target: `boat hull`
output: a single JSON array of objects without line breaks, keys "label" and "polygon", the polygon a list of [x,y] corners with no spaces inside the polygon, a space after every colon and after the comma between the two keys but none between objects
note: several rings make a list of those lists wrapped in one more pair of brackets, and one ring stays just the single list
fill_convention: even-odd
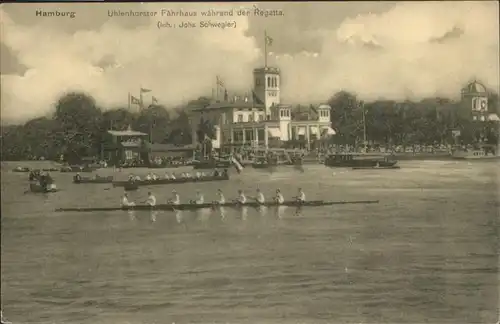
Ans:
[{"label": "boat hull", "polygon": [[40,184],[36,183],[30,183],[30,191],[34,193],[53,193],[59,191],[59,189],[55,188],[51,189],[47,189],[43,188]]},{"label": "boat hull", "polygon": [[389,170],[400,169],[400,166],[392,165],[394,166],[378,167],[354,167],[351,169],[356,170]]},{"label": "boat hull", "polygon": [[202,161],[200,162],[194,162],[193,164],[193,168],[196,169],[211,169],[224,168],[228,168],[232,165],[230,161]]},{"label": "boat hull", "polygon": [[200,178],[181,178],[172,180],[172,179],[147,180],[128,181],[117,181],[113,182],[113,187],[124,187],[132,185],[139,186],[163,185],[172,184],[177,184],[199,182],[220,181],[229,180],[228,174],[223,176],[212,176]]},{"label": "boat hull", "polygon": [[200,204],[184,204],[178,205],[162,204],[154,206],[142,205],[123,207],[84,208],[62,208],[56,209],[56,212],[66,212],[70,211],[79,212],[108,211],[118,211],[123,210],[127,211],[134,210],[147,210],[145,211],[156,210],[170,211],[179,210],[194,210],[210,208],[227,207],[233,208],[250,207],[256,208],[261,207],[275,207],[279,206],[294,207],[315,207],[350,204],[375,204],[380,202],[377,200],[369,200],[365,201],[311,201],[305,202],[289,201],[282,204],[278,204],[274,202],[270,202],[262,204],[255,202],[250,202],[243,204],[236,203],[216,204],[212,203]]},{"label": "boat hull", "polygon": [[389,156],[385,156],[365,154],[339,154],[333,155],[327,157],[324,162],[325,166],[334,167],[350,167],[354,168],[363,167],[391,167],[397,164],[398,161],[393,158]]},{"label": "boat hull", "polygon": [[110,177],[96,178],[81,178],[77,180],[76,178],[73,179],[73,183],[78,184],[105,184],[112,183],[113,181],[113,176],[108,176]]}]

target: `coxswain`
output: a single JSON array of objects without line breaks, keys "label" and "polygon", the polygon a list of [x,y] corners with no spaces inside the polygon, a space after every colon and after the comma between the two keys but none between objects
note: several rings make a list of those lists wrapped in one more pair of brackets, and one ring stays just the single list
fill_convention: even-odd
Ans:
[{"label": "coxswain", "polygon": [[301,187],[300,189],[299,187],[298,192],[298,194],[296,198],[296,201],[300,203],[304,203],[306,201],[306,197],[304,192]]},{"label": "coxswain", "polygon": [[237,203],[241,204],[245,204],[247,200],[245,195],[243,191],[244,190],[238,190],[238,197],[236,201],[237,201]]},{"label": "coxswain", "polygon": [[265,198],[263,194],[260,189],[255,190],[257,191],[256,201],[260,204],[264,204],[265,200]]},{"label": "coxswain", "polygon": [[225,204],[225,198],[223,194],[221,189],[218,189],[217,193],[218,199],[217,203],[220,204]]},{"label": "coxswain", "polygon": [[125,192],[122,198],[121,203],[122,207],[126,207],[135,206],[135,203],[133,202],[129,202],[128,198],[128,194],[126,193]]},{"label": "coxswain", "polygon": [[284,202],[284,198],[282,194],[281,193],[280,189],[277,189],[276,191],[275,202],[279,204],[283,204]]},{"label": "coxswain", "polygon": [[196,198],[193,202],[196,204],[204,204],[204,197],[198,189],[196,192]]},{"label": "coxswain", "polygon": [[174,190],[172,191],[173,197],[168,202],[169,204],[178,205],[180,204],[180,197],[176,190]]},{"label": "coxswain", "polygon": [[146,203],[147,205],[151,206],[155,206],[156,204],[156,199],[154,195],[153,196],[152,192],[148,192],[148,197]]}]

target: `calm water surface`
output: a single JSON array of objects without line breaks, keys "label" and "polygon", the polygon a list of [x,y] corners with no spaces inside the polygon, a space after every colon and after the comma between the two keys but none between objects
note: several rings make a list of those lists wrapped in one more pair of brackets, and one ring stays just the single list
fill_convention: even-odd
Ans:
[{"label": "calm water surface", "polygon": [[[54,208],[77,206],[114,206],[119,204],[121,190],[107,185],[72,185],[71,174],[53,174],[62,192],[48,195],[24,193],[27,188],[27,174],[6,172],[16,165],[5,164],[2,172],[1,265],[2,307],[7,318],[14,323],[117,323],[422,323],[495,323],[499,301],[498,285],[499,165],[495,162],[403,162],[401,171],[329,169],[319,166],[307,166],[304,173],[285,168],[272,173],[248,169],[228,182],[176,185],[183,199],[190,199],[197,188],[203,191],[208,199],[213,199],[219,185],[230,199],[240,187],[252,194],[258,186],[269,196],[278,186],[289,198],[301,185],[310,199],[343,200],[379,199],[378,205],[351,205],[303,209],[299,214],[294,208],[236,211],[228,209],[221,213],[203,211],[177,213],[163,212],[53,213]],[[160,202],[169,198],[172,186],[151,186]],[[147,188],[132,194],[132,199],[139,201],[146,199]]]}]

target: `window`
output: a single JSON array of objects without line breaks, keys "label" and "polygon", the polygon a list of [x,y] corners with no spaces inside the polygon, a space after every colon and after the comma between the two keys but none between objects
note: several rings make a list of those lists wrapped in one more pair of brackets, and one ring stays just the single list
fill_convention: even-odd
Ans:
[{"label": "window", "polygon": [[260,80],[258,77],[255,81],[255,85],[258,86],[260,86]]},{"label": "window", "polygon": [[276,82],[275,86],[278,87],[278,79],[276,76]]},{"label": "window", "polygon": [[271,87],[271,77],[267,77],[267,86],[270,87]]},{"label": "window", "polygon": [[243,115],[242,114],[238,114],[237,117],[237,122],[239,123],[243,122]]},{"label": "window", "polygon": [[284,117],[283,112],[285,111],[281,110],[280,111],[280,117]]},{"label": "window", "polygon": [[249,123],[250,122],[253,122],[254,120],[254,115],[252,114],[250,114],[248,118]]},{"label": "window", "polygon": [[259,120],[260,122],[264,121],[264,115],[259,115]]},{"label": "window", "polygon": [[248,141],[252,141],[254,138],[254,133],[253,129],[246,129],[245,132],[245,140]]}]

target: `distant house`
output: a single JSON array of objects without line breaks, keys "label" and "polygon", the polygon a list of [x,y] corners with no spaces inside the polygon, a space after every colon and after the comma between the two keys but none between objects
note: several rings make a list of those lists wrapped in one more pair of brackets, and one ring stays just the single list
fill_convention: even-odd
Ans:
[{"label": "distant house", "polygon": [[108,131],[105,141],[103,144],[103,151],[104,159],[108,161],[113,165],[117,165],[128,160],[141,159],[146,160],[148,149],[148,134],[136,131],[132,131],[130,127],[128,129],[123,131],[111,130]]}]

